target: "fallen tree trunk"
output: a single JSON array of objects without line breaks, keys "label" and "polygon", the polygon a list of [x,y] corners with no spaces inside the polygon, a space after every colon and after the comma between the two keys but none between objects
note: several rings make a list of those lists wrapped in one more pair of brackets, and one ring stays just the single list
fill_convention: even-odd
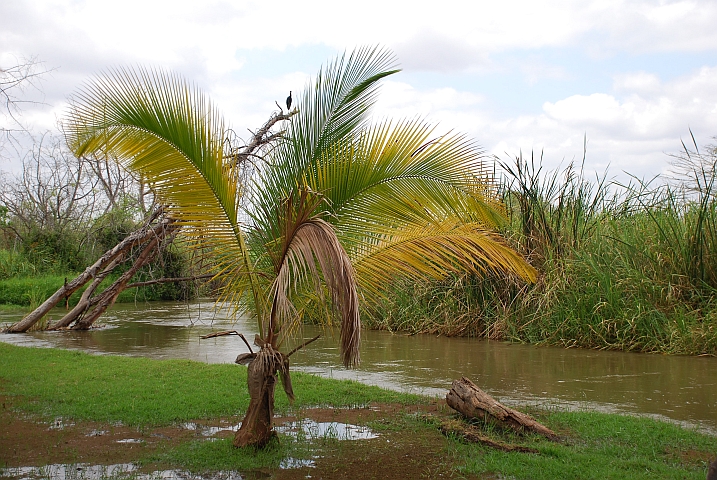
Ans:
[{"label": "fallen tree trunk", "polygon": [[467,378],[463,377],[453,382],[451,390],[446,394],[446,402],[452,408],[467,417],[494,423],[502,427],[511,429],[521,433],[526,431],[535,432],[551,440],[558,440],[557,434],[528,415],[505,406],[483,391]]},{"label": "fallen tree trunk", "polygon": [[95,278],[91,284],[86,288],[76,306],[71,310],[60,320],[48,326],[48,330],[56,330],[66,327],[86,312],[92,304],[92,297],[98,287],[102,282],[112,271],[116,267],[119,262],[120,258],[117,258]]},{"label": "fallen tree trunk", "polygon": [[171,243],[178,226],[173,219],[168,219],[160,235],[154,237],[149,240],[135,260],[130,268],[120,276],[117,280],[94,299],[93,304],[94,308],[89,312],[84,313],[81,318],[78,318],[75,324],[72,328],[76,330],[85,330],[90,328],[93,324],[107,309],[113,305],[121,292],[126,289],[127,284],[140,268],[148,264],[158,254],[163,241]]},{"label": "fallen tree trunk", "polygon": [[100,276],[107,270],[111,270],[110,265],[115,266],[121,262],[132,248],[141,245],[162,234],[169,219],[162,219],[153,225],[152,222],[162,216],[164,210],[160,208],[150,217],[143,227],[128,236],[114,247],[101,256],[94,264],[86,268],[84,272],[71,281],[66,283],[38,307],[21,320],[8,328],[6,333],[20,333],[25,332],[29,329],[61,301],[67,298],[90,281]]}]

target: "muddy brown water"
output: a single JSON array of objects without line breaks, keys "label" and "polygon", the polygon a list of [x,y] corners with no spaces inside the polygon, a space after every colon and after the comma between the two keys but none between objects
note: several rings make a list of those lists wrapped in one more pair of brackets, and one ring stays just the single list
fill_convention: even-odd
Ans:
[{"label": "muddy brown water", "polygon": [[[361,364],[356,370],[343,370],[338,352],[337,333],[307,326],[298,334],[302,338],[310,338],[321,332],[323,337],[293,356],[292,361],[295,368],[325,377],[355,380],[396,390],[440,396],[445,395],[453,379],[466,376],[502,402],[517,405],[526,404],[563,409],[582,409],[648,415],[677,422],[717,435],[717,358],[675,356],[539,347],[466,338],[450,338],[427,335],[410,336],[377,331],[362,331]],[[37,332],[20,335],[0,334],[0,341],[18,345],[75,349],[101,354],[114,354],[162,358],[185,358],[211,363],[232,363],[238,354],[248,350],[237,336],[230,336],[201,340],[200,336],[211,332],[232,329],[243,333],[251,340],[257,331],[256,323],[245,319],[232,320],[226,309],[215,309],[213,302],[122,304],[115,306],[102,320],[104,327],[85,332]],[[0,324],[13,322],[20,318],[20,313],[1,312]],[[53,316],[59,317],[63,312],[58,310]]]}]

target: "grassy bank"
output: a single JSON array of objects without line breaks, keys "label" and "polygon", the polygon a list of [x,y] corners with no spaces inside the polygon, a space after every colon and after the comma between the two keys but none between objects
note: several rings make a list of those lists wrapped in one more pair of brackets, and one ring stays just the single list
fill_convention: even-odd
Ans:
[{"label": "grassy bank", "polygon": [[[16,347],[0,343],[0,394],[3,398],[3,430],[0,440],[5,443],[15,421],[57,422],[59,417],[72,428],[54,433],[45,426],[38,430],[40,436],[64,435],[58,445],[44,453],[40,463],[55,463],[68,460],[55,458],[63,443],[66,451],[76,441],[78,451],[91,451],[79,442],[92,442],[82,428],[101,430],[125,429],[122,434],[143,438],[135,449],[112,442],[111,451],[116,455],[124,447],[122,461],[143,465],[151,471],[172,468],[201,472],[261,470],[278,478],[299,478],[310,474],[316,478],[380,478],[408,478],[446,476],[475,477],[490,472],[516,478],[705,478],[708,459],[717,452],[717,439],[670,424],[643,418],[581,412],[536,411],[531,413],[562,436],[558,444],[531,435],[519,436],[484,427],[484,433],[502,441],[534,448],[538,453],[505,453],[440,435],[436,426],[451,414],[442,403],[423,397],[392,392],[347,381],[328,380],[296,372],[292,375],[297,401],[290,406],[283,393],[277,392],[277,413],[295,419],[328,416],[367,426],[380,436],[371,440],[347,441],[329,435],[316,439],[282,434],[278,443],[265,452],[238,451],[232,448],[230,438],[189,437],[180,425],[189,422],[212,424],[236,424],[247,405],[246,368],[233,365],[211,365],[188,361],[161,361],[139,358],[95,356],[70,351]],[[0,464],[13,461],[10,454],[32,440],[30,424],[24,423],[21,437],[0,450]],[[313,460],[315,465],[299,472],[278,468],[288,458]]]},{"label": "grassy bank", "polygon": [[[78,274],[73,272],[65,274],[40,274],[29,276],[21,276],[4,279],[0,279],[0,305],[10,305],[34,308],[38,306],[63,286],[64,282],[73,280]],[[178,300],[186,298],[183,287],[172,284],[166,284],[135,288],[122,291],[117,299],[117,303],[169,300]],[[74,306],[78,301],[83,291],[81,288],[68,299],[70,306]],[[106,278],[100,286],[100,291],[115,281],[117,276]],[[142,278],[138,281],[147,280]]]},{"label": "grassy bank", "polygon": [[698,355],[717,355],[717,199],[714,176],[696,170],[691,178],[677,185],[634,183],[628,186],[611,184],[603,179],[588,179],[572,165],[562,171],[544,172],[534,163],[519,158],[515,164],[504,165],[507,175],[503,193],[509,221],[503,229],[508,242],[529,259],[541,273],[536,285],[524,285],[496,274],[483,278],[457,276],[441,282],[416,283],[397,281],[394,290],[380,307],[366,313],[366,323],[373,328],[483,337],[521,342],[588,348]]}]

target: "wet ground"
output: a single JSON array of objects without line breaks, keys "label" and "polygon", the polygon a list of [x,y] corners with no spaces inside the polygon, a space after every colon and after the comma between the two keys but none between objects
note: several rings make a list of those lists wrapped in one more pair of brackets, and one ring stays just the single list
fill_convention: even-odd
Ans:
[{"label": "wet ground", "polygon": [[232,436],[240,419],[228,418],[190,422],[170,427],[143,429],[139,430],[125,426],[90,422],[66,422],[59,418],[49,422],[19,415],[13,411],[10,397],[0,397],[2,408],[0,416],[0,464],[5,466],[0,472],[3,478],[24,479],[44,478],[97,480],[101,478],[226,479],[371,479],[472,478],[458,475],[446,450],[447,440],[435,429],[422,429],[415,431],[388,428],[374,431],[367,424],[391,423],[400,413],[430,413],[436,415],[447,415],[438,404],[419,407],[405,407],[397,405],[375,405],[363,408],[345,409],[318,408],[302,410],[299,416],[277,417],[275,422],[281,435],[301,434],[308,441],[328,437],[338,440],[324,444],[317,450],[320,454],[311,460],[286,458],[278,468],[241,472],[216,472],[210,475],[198,476],[163,465],[145,465],[141,469],[132,462],[188,441],[200,439],[207,441]]}]

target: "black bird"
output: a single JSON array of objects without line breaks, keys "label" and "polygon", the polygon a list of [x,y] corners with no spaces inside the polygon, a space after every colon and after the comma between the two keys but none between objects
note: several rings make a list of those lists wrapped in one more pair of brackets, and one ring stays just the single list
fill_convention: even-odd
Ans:
[{"label": "black bird", "polygon": [[290,110],[292,102],[292,99],[291,90],[290,93],[288,97],[286,98],[286,102],[287,110]]}]

